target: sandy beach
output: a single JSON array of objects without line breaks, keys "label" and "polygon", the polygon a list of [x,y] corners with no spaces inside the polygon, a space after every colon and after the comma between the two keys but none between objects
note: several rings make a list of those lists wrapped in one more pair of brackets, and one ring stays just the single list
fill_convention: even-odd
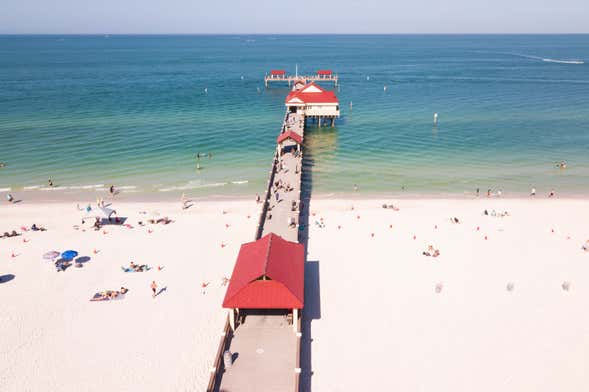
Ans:
[{"label": "sandy beach", "polygon": [[[378,390],[523,391],[586,390],[589,386],[587,369],[589,346],[589,316],[586,311],[589,297],[589,254],[580,249],[588,238],[589,201],[576,199],[452,199],[448,200],[312,199],[307,264],[314,264],[314,279],[306,281],[303,390],[326,391]],[[186,211],[176,202],[115,201],[113,205],[132,227],[106,225],[99,232],[81,224],[75,202],[1,204],[0,209],[0,233],[36,223],[47,228],[47,232],[25,232],[16,238],[0,239],[0,296],[3,310],[0,316],[0,391],[203,391],[225,316],[220,304],[225,292],[222,279],[230,276],[240,244],[253,240],[260,206],[249,200],[231,201],[199,201]],[[45,251],[73,249],[89,261],[58,273],[52,263],[41,258]],[[122,301],[89,302],[95,292],[123,287],[130,289]],[[170,225],[137,225],[151,215],[172,218]],[[130,261],[154,267],[140,274],[121,272]],[[441,253],[436,258],[422,255],[430,244]],[[153,280],[163,292],[153,299],[149,286]],[[510,213],[504,217],[483,215],[484,209]],[[382,209],[381,204],[394,204],[400,210]],[[460,223],[451,223],[450,217],[457,217]]]}]

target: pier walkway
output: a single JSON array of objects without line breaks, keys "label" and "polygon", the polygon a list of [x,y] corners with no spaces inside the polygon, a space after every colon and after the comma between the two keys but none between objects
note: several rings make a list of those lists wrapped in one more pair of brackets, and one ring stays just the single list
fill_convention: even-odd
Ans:
[{"label": "pier walkway", "polygon": [[264,81],[266,89],[269,85],[269,83],[276,82],[286,82],[289,87],[294,83],[300,81],[304,83],[315,82],[333,82],[336,87],[338,84],[338,75],[331,72],[327,74],[307,75],[288,75],[285,73],[271,73],[265,76]]},{"label": "pier walkway", "polygon": [[277,315],[249,315],[245,323],[239,325],[231,344],[231,351],[237,356],[232,367],[226,370],[221,381],[220,392],[295,392],[295,375],[297,338],[285,317]]},{"label": "pier walkway", "polygon": [[[262,223],[263,227],[262,236],[272,232],[293,243],[298,241],[298,231],[300,204],[302,164],[302,152],[294,148],[289,152],[281,153],[279,145],[273,170],[274,170],[273,183],[271,184],[266,217]],[[288,113],[280,133],[294,132],[303,139],[305,119],[303,114]]]}]

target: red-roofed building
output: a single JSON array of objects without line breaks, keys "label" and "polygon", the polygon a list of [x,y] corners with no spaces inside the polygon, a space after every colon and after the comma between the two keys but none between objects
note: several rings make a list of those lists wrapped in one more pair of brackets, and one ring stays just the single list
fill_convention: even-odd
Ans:
[{"label": "red-roofed building", "polygon": [[301,145],[302,143],[302,136],[297,133],[293,131],[289,130],[288,131],[281,133],[277,138],[277,144],[280,144],[287,140],[291,140],[295,142],[296,144]]},{"label": "red-roofed building", "polygon": [[330,70],[318,70],[317,73],[317,75],[322,76],[332,76],[333,72]]},{"label": "red-roofed building", "polygon": [[286,75],[286,71],[284,70],[271,70],[270,73],[271,76],[274,77],[284,77]]},{"label": "red-roofed building", "polygon": [[329,117],[339,117],[339,102],[334,92],[322,88],[318,85],[312,82],[297,90],[292,91],[287,97],[284,103],[291,112],[303,112],[306,116]]},{"label": "red-roofed building", "polygon": [[[259,309],[270,309],[293,310],[294,323],[299,310],[304,307],[304,245],[287,241],[272,232],[256,241],[243,244],[240,249],[223,303],[223,307],[236,310]],[[235,314],[233,310],[230,314],[233,327]]]}]

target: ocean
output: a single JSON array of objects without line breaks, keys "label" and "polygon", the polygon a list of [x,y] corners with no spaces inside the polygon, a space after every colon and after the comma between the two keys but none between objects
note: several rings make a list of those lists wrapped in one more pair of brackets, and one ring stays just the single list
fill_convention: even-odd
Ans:
[{"label": "ocean", "polygon": [[[287,85],[263,86],[264,74],[275,68],[308,75],[319,69],[330,69],[339,75],[338,94],[342,115],[334,128],[308,128],[305,137],[313,195],[352,195],[355,183],[363,194],[455,196],[501,189],[504,195],[526,195],[533,186],[542,194],[554,188],[559,195],[584,196],[589,192],[589,35],[340,35],[288,36],[281,35],[49,36],[0,36],[0,163],[0,191],[22,194],[45,191],[50,177],[58,190],[103,192],[111,183],[129,193],[204,196],[247,196],[263,191],[284,112]],[[199,160],[201,170],[196,170],[196,153],[213,154]],[[567,162],[566,170],[555,167],[562,159]],[[434,113],[438,113],[438,125],[433,124]]]}]

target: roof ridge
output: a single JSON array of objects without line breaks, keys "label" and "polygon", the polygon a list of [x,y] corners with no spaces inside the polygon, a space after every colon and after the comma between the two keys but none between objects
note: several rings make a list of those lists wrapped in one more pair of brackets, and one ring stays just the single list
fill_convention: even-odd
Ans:
[{"label": "roof ridge", "polygon": [[267,276],[267,270],[268,262],[270,255],[270,250],[271,250],[273,235],[274,235],[272,232],[268,234],[269,236],[269,242],[265,258],[263,271],[263,275],[266,276]]}]

